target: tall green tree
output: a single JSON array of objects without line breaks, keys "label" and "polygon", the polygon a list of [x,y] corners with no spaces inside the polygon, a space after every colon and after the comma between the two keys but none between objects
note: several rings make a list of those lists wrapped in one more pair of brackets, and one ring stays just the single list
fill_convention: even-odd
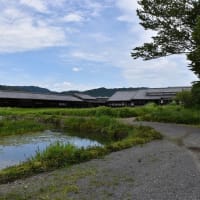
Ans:
[{"label": "tall green tree", "polygon": [[192,90],[192,96],[194,105],[198,105],[196,106],[200,107],[200,80],[199,82],[195,82],[193,85]]},{"label": "tall green tree", "polygon": [[200,77],[200,16],[198,16],[197,19],[196,25],[193,30],[192,37],[194,45],[195,44],[192,51],[187,55],[188,59],[192,62],[189,65],[189,66],[194,73],[198,75],[199,79]]},{"label": "tall green tree", "polygon": [[131,54],[134,59],[141,58],[148,60],[176,54],[186,54],[188,58],[191,62],[189,66],[194,73],[200,78],[200,0],[139,0],[138,3],[141,7],[137,10],[137,14],[140,20],[140,24],[147,30],[151,30],[156,31],[157,35],[152,38],[152,42],[148,43],[144,43],[143,46],[138,47],[134,48]]}]

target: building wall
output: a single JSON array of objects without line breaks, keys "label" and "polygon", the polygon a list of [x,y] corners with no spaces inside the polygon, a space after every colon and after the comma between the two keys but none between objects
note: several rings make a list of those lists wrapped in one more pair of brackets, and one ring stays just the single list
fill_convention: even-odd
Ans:
[{"label": "building wall", "polygon": [[125,101],[118,101],[108,102],[107,105],[111,107],[127,107],[125,106],[129,107],[140,106],[150,103],[155,103],[159,105],[164,105],[169,103],[173,100],[171,99],[163,99],[162,101],[159,99],[155,100],[151,100],[145,99],[147,100],[142,99],[141,100],[137,100]]},{"label": "building wall", "polygon": [[0,106],[3,107],[73,107],[71,108],[75,107],[79,108],[80,107],[86,107],[86,103],[84,102],[75,102],[57,101],[39,100],[16,99],[0,99]]}]

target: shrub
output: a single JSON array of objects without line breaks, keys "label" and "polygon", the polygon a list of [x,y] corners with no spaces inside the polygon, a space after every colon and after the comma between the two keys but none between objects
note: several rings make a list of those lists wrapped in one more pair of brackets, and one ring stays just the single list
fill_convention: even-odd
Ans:
[{"label": "shrub", "polygon": [[193,101],[196,106],[200,108],[200,81],[197,81],[199,82],[195,82],[193,85],[192,90],[192,95]]},{"label": "shrub", "polygon": [[180,103],[184,105],[186,107],[192,107],[194,102],[193,99],[191,91],[184,91],[177,93],[175,100]]}]

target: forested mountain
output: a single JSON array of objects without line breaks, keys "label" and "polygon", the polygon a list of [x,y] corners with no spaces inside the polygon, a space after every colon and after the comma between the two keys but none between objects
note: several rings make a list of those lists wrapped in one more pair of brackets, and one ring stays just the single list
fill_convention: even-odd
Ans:
[{"label": "forested mountain", "polygon": [[[133,87],[127,88],[116,88],[108,89],[103,87],[101,88],[93,89],[81,92],[79,93],[82,93],[90,95],[96,97],[108,97],[112,96],[115,92],[120,91],[130,91],[142,89],[146,89],[144,87],[138,88],[131,88]],[[80,92],[78,91],[68,91],[66,92],[62,92],[62,94],[73,94],[71,93]]]},{"label": "forested mountain", "polygon": [[10,86],[0,85],[0,90],[3,91],[15,91],[24,92],[39,93],[45,94],[50,93],[55,93],[45,88],[43,88],[35,86]]}]

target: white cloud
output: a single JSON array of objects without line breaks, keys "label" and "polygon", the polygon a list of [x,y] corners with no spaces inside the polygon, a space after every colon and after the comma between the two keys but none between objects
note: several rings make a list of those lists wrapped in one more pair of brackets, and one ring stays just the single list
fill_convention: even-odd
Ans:
[{"label": "white cloud", "polygon": [[47,12],[47,7],[44,0],[20,0],[20,3],[24,5],[28,6],[40,12]]},{"label": "white cloud", "polygon": [[26,16],[21,12],[18,9],[14,8],[10,7],[12,8],[7,8],[1,11],[0,16],[0,23],[3,24],[3,23],[7,24],[5,23],[9,24],[13,23],[17,20],[27,19],[24,17],[28,17]]},{"label": "white cloud", "polygon": [[63,17],[63,21],[66,22],[79,22],[83,21],[83,17],[79,14],[75,13],[71,13]]},{"label": "white cloud", "polygon": [[[144,61],[140,59],[133,60],[130,54],[131,49],[126,48],[128,44],[124,46],[126,47],[121,46],[121,48],[116,48],[116,46],[112,46],[111,48],[105,48],[103,52],[98,49],[100,53],[89,53],[89,51],[81,52],[74,52],[74,56],[77,58],[91,61],[95,61],[99,60],[106,65],[110,66],[114,66],[120,69],[125,80],[127,84],[127,86],[138,87],[144,86],[149,87],[156,87],[179,86],[185,86],[189,85],[198,78],[190,71],[188,67],[188,63],[186,60],[185,56],[174,56],[157,59],[149,61]],[[115,82],[117,88],[123,85],[118,85]],[[109,52],[105,56],[104,52]]]},{"label": "white cloud", "polygon": [[83,84],[75,82],[67,81],[69,80],[64,81],[54,80],[52,78],[44,77],[44,80],[41,80],[35,79],[29,74],[23,73],[25,72],[16,73],[15,69],[13,72],[13,76],[15,76],[15,79],[12,79],[12,80],[9,78],[11,74],[4,71],[1,71],[0,75],[1,83],[2,85],[25,86],[36,86],[49,89],[49,90],[54,91],[60,92],[64,91],[75,90],[83,91],[95,88],[100,86],[93,85],[87,84]]},{"label": "white cloud", "polygon": [[136,12],[136,10],[138,7],[137,1],[131,0],[117,0],[116,2],[116,6],[122,11],[122,15],[117,18],[120,21],[130,22],[133,23],[137,21]]},{"label": "white cloud", "polygon": [[132,34],[133,41],[135,46],[137,46],[142,44],[145,42],[149,42],[151,41],[151,37],[155,35],[155,33],[154,31],[146,30],[139,24],[139,19],[136,13],[136,9],[139,8],[137,1],[129,0],[117,0],[116,3],[117,8],[119,8],[121,12],[121,15],[118,16],[117,19],[118,20],[129,25],[128,28],[129,33]]},{"label": "white cloud", "polygon": [[[78,27],[73,27],[73,24],[66,25],[65,23],[72,22],[82,22],[87,20],[93,18],[95,14],[98,15],[103,8],[103,3],[98,3],[98,1],[86,0],[76,0],[76,2],[73,0],[56,0],[52,1],[46,0],[17,0],[9,1],[1,0],[3,6],[0,6],[0,53],[12,53],[17,52],[34,50],[43,48],[67,45],[72,45],[67,38],[74,32],[79,32]],[[107,39],[101,35],[95,36],[100,38],[105,41]],[[92,55],[88,56],[92,59]],[[26,9],[27,6],[30,9]]]},{"label": "white cloud", "polygon": [[26,22],[19,22],[18,24],[8,25],[3,25],[3,27],[0,23],[0,53],[13,52],[17,52],[31,50],[55,46],[61,46],[66,45],[66,39],[65,35],[61,29],[59,28],[46,25],[47,26],[35,26],[29,22],[24,21]]},{"label": "white cloud", "polygon": [[189,85],[198,78],[191,72],[187,66],[188,64],[186,60],[185,56],[175,56],[162,58],[149,61],[144,61],[140,59],[134,61],[129,54],[128,56],[128,51],[123,51],[126,53],[121,53],[121,55],[117,52],[111,56],[109,62],[113,65],[118,67],[122,70],[122,74],[125,79],[128,85],[135,87],[139,87],[143,86],[150,87],[157,87],[178,86],[182,86]]},{"label": "white cloud", "polygon": [[100,55],[101,54],[97,54],[88,52],[79,51],[75,51],[71,53],[71,56],[78,59],[89,61],[99,62],[103,62],[106,61],[106,51],[105,53]]},{"label": "white cloud", "polygon": [[[66,3],[66,0],[55,0],[51,1],[53,0],[49,1],[51,0],[46,0],[47,3],[48,1],[48,5],[54,7],[63,7],[64,3]],[[67,0],[67,1],[68,1],[69,0]]]},{"label": "white cloud", "polygon": [[58,91],[59,92],[73,90],[83,91],[91,89],[92,89],[96,86],[84,85],[86,84],[75,83],[67,81],[62,81],[64,82],[57,82],[49,84],[43,83],[38,84],[39,86],[44,87],[50,89],[54,91]]},{"label": "white cloud", "polygon": [[55,26],[50,24],[44,20],[25,11],[22,11],[20,8],[9,6],[0,11],[0,53],[8,53],[26,51],[32,50],[49,47],[60,46],[66,45],[67,38],[65,32],[62,27]]},{"label": "white cloud", "polygon": [[131,17],[127,15],[122,15],[117,18],[118,20],[124,22],[122,21],[127,22],[131,22],[129,23],[134,22],[134,19]]},{"label": "white cloud", "polygon": [[139,5],[138,4],[136,0],[135,1],[131,0],[117,0],[116,3],[117,6],[122,9],[128,12],[131,12],[137,9]]},{"label": "white cloud", "polygon": [[103,9],[103,4],[96,2],[92,0],[85,0],[85,3],[92,12],[91,13],[92,16],[98,16]]},{"label": "white cloud", "polygon": [[100,33],[93,33],[89,34],[89,38],[90,36],[93,40],[94,38],[96,42],[97,41],[101,43],[109,42],[113,40],[111,39],[113,38],[109,37],[103,33],[99,32]]},{"label": "white cloud", "polygon": [[73,67],[72,70],[74,72],[80,72],[82,69],[78,67]]}]

